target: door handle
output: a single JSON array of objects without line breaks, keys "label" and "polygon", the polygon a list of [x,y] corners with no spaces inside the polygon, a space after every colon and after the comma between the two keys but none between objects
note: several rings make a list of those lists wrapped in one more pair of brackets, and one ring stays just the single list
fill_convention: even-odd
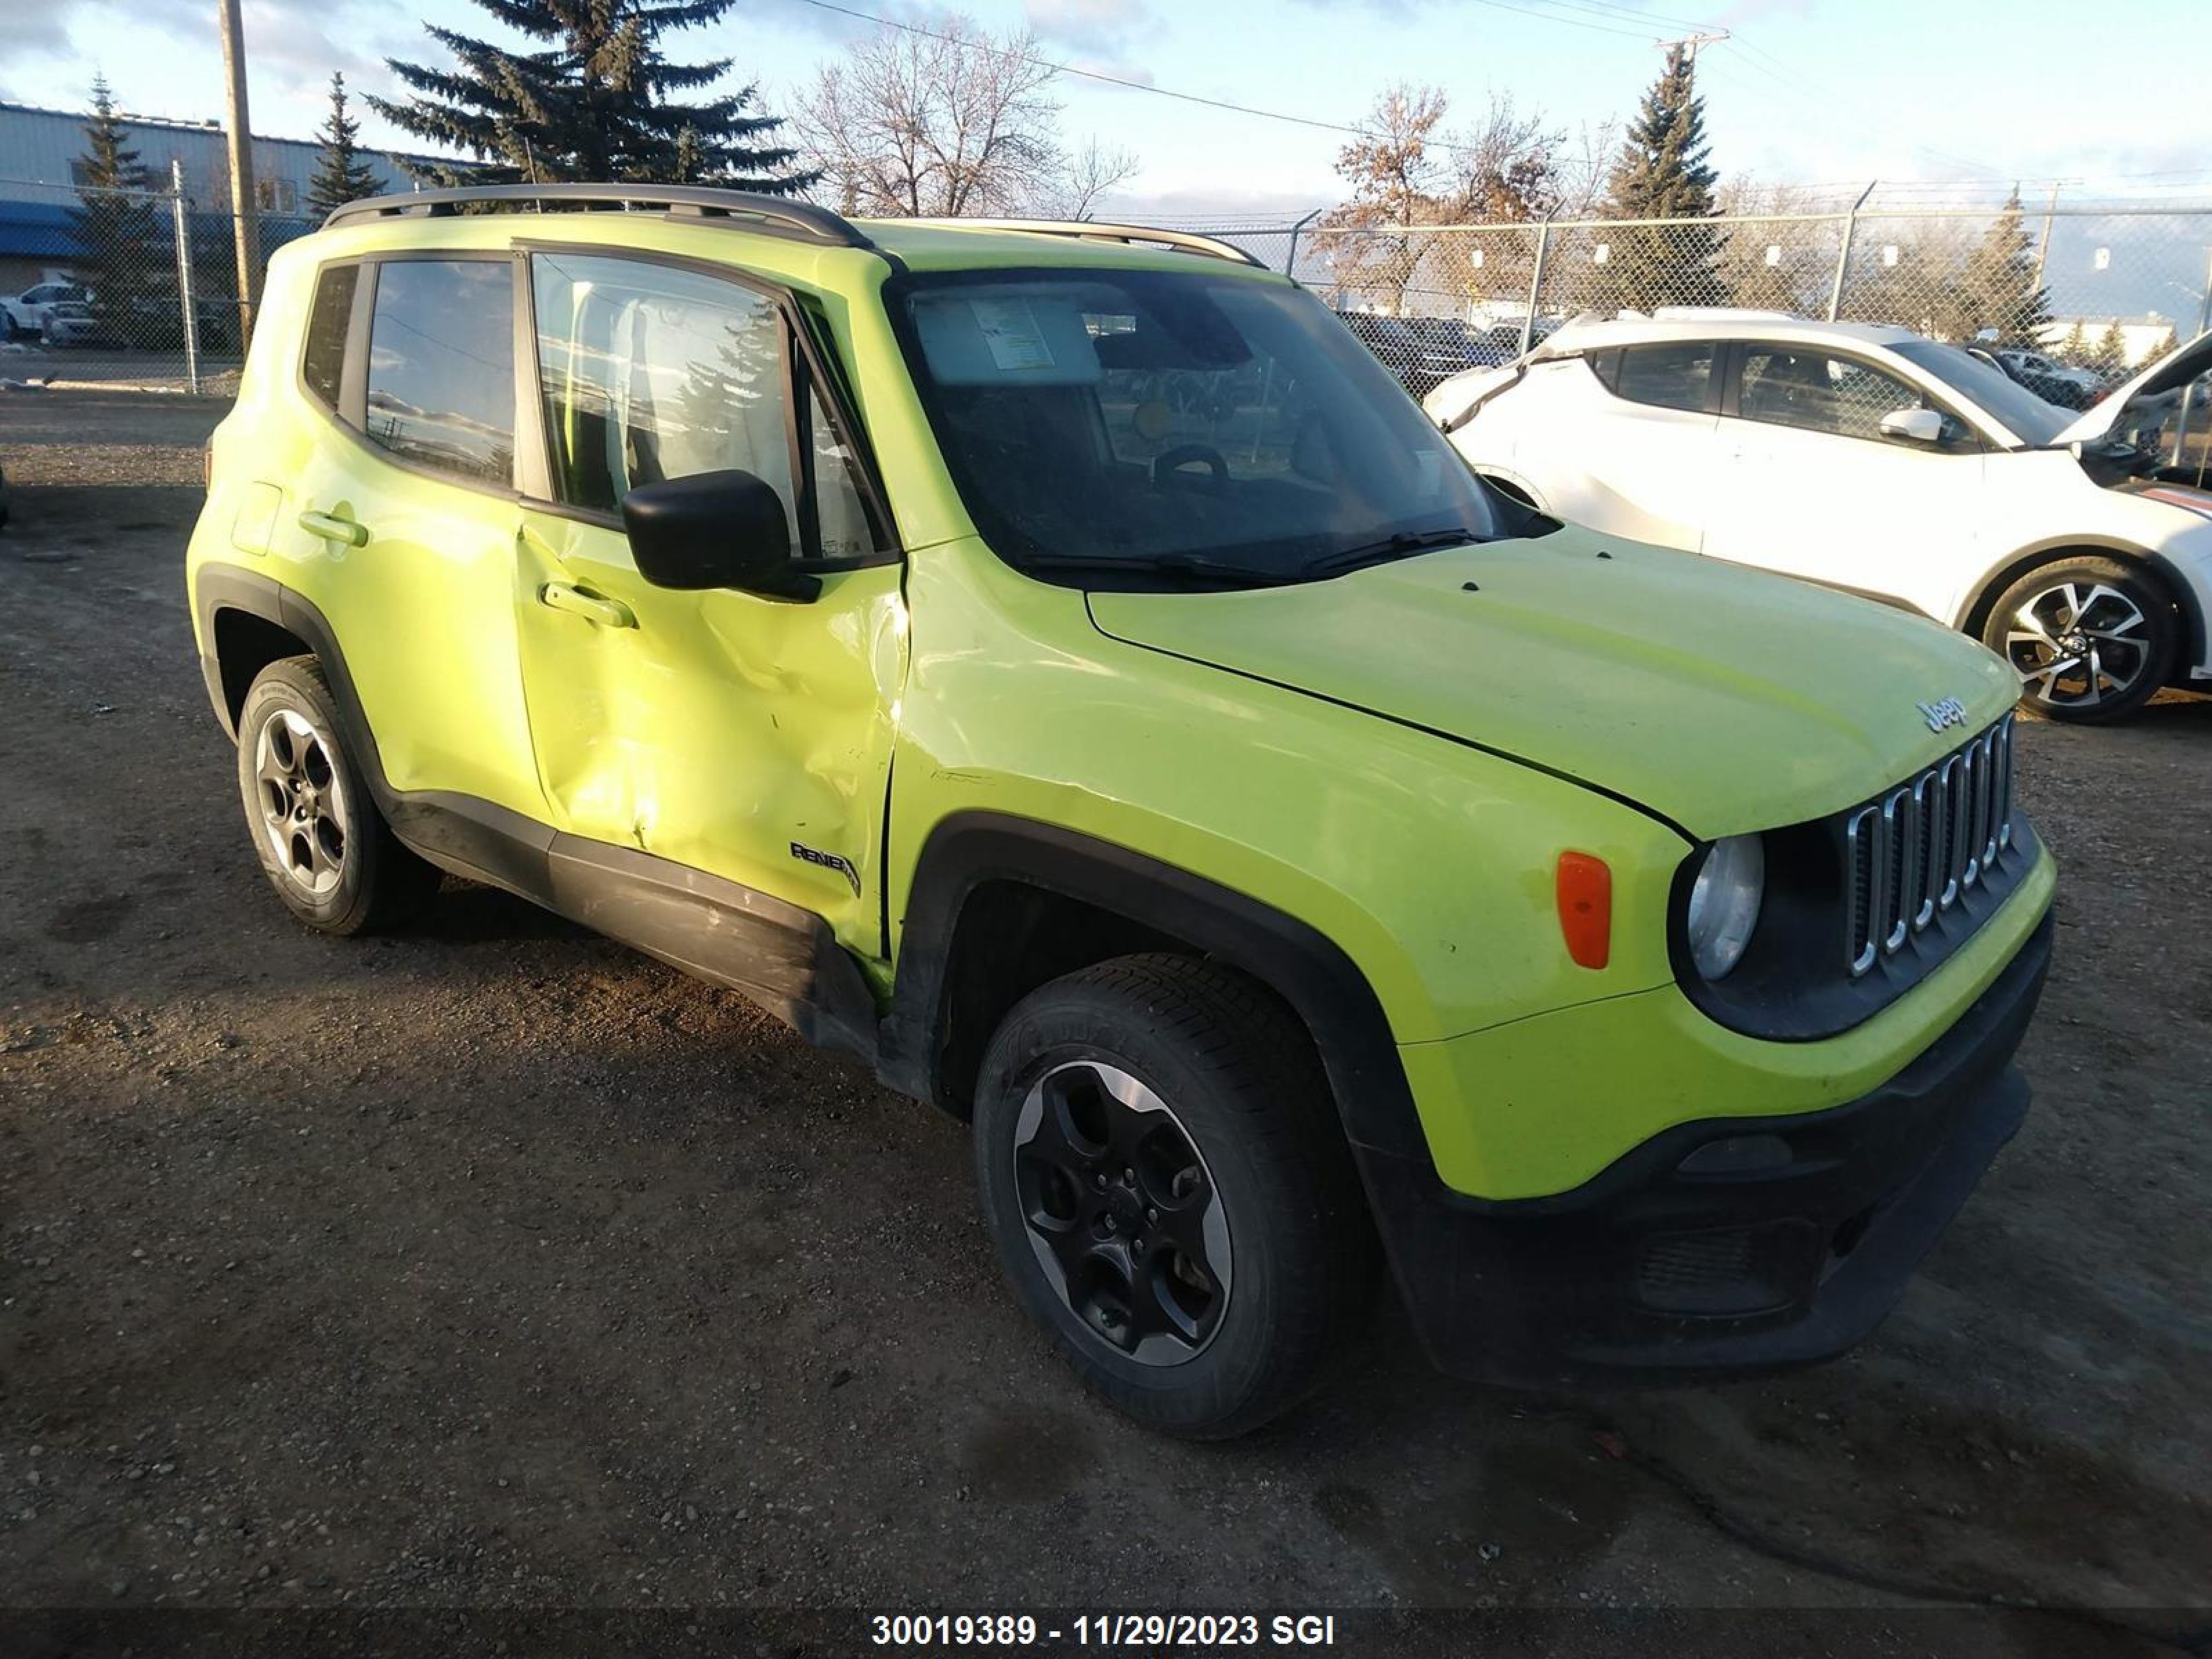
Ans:
[{"label": "door handle", "polygon": [[301,528],[324,540],[341,543],[354,547],[365,546],[370,538],[367,526],[354,520],[320,512],[309,510],[301,513],[297,521]]},{"label": "door handle", "polygon": [[554,581],[540,586],[538,597],[541,604],[556,610],[580,616],[599,625],[613,628],[635,628],[635,617],[629,607],[618,601],[592,595],[568,582]]}]

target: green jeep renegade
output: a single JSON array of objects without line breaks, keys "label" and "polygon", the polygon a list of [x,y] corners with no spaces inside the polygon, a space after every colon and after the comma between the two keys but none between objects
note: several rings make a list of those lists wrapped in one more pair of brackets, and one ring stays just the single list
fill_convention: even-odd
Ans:
[{"label": "green jeep renegade", "polygon": [[188,574],[208,691],[237,749],[246,826],[277,895],[307,925],[345,934],[399,919],[449,872],[512,891],[753,999],[900,1090],[971,1121],[981,1212],[1014,1291],[1091,1387],[1146,1424],[1194,1437],[1235,1434],[1285,1408],[1364,1327],[1385,1261],[1426,1347],[1455,1374],[1540,1387],[1710,1380],[1832,1357],[1870,1330],[2027,1109],[2011,1060],[2046,969],[2054,866],[2012,798],[2011,672],[1976,644],[1866,602],[1557,525],[1488,492],[1340,320],[1294,283],[1206,238],[1103,224],[852,223],[816,207],[712,190],[606,186],[434,192],[356,204],[276,255],[236,408],[217,431]]}]

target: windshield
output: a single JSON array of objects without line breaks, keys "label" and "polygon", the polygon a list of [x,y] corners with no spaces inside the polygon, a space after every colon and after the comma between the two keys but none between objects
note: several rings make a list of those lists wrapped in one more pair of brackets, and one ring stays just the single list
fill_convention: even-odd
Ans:
[{"label": "windshield", "polygon": [[1989,364],[1951,345],[1916,339],[1890,347],[1897,355],[1960,392],[2002,424],[2025,445],[2036,446],[2053,443],[2073,417],[2072,412],[2048,403]]},{"label": "windshield", "polygon": [[1003,557],[1040,574],[1073,568],[1115,585],[1157,586],[1173,579],[1298,580],[1457,538],[1498,533],[1488,499],[1468,469],[1390,375],[1324,306],[1291,285],[1205,272],[1057,270],[910,277],[896,304],[905,349],[948,465],[977,528]]}]

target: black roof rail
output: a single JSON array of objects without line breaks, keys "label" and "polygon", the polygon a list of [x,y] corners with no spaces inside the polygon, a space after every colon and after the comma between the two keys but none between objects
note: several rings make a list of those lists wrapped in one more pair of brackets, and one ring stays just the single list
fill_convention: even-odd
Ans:
[{"label": "black roof rail", "polygon": [[909,222],[946,228],[1011,231],[1129,244],[1145,242],[1265,269],[1261,261],[1245,250],[1220,239],[1188,232],[1100,222],[963,217],[916,220]]},{"label": "black roof rail", "polygon": [[345,204],[329,213],[323,228],[374,219],[410,216],[447,216],[467,206],[508,204],[545,210],[578,208],[588,210],[658,210],[672,216],[744,220],[746,228],[840,246],[869,249],[874,245],[843,216],[815,204],[757,193],[708,186],[635,185],[615,183],[564,183],[485,185],[394,193]]}]

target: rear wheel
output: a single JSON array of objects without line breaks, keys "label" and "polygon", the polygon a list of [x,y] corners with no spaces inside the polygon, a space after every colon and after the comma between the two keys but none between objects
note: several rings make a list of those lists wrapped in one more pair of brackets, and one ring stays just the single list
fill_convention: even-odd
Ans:
[{"label": "rear wheel", "polygon": [[298,920],[320,931],[345,936],[393,924],[418,909],[437,889],[440,873],[397,841],[378,811],[358,766],[343,747],[336,703],[319,664],[310,656],[273,662],[257,677],[245,698],[238,722],[239,783],[247,824],[263,869],[280,897]]},{"label": "rear wheel", "polygon": [[1990,610],[1983,635],[1984,643],[2008,660],[2020,678],[2022,698],[2033,709],[2054,720],[2085,723],[2116,720],[2140,708],[2164,684],[2179,643],[2179,629],[2173,606],[2154,581],[2136,567],[2107,556],[2085,556],[2060,560],[2032,571],[2002,592]]},{"label": "rear wheel", "polygon": [[980,1203],[1004,1268],[1023,1303],[1088,1385],[1127,1414],[1155,1429],[1194,1438],[1226,1438],[1259,1425],[1296,1403],[1359,1329],[1370,1307],[1379,1254],[1358,1182],[1310,1043],[1286,1009],[1260,985],[1209,963],[1170,956],[1121,957],[1052,982],[1019,1003],[994,1036],[983,1061],[974,1121]]}]

